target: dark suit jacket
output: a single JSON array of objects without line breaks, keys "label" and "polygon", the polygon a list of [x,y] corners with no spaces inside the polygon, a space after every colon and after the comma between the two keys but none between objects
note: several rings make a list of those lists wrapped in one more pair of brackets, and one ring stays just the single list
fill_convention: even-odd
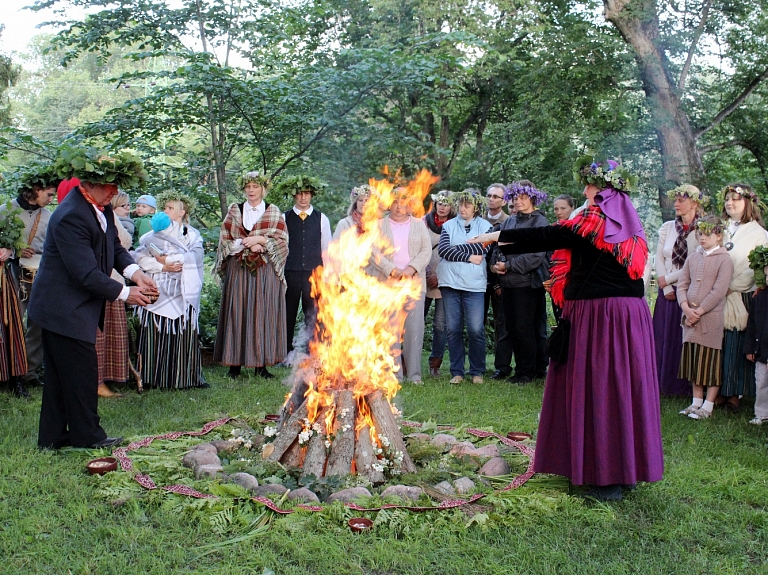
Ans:
[{"label": "dark suit jacket", "polygon": [[119,242],[111,206],[107,206],[104,212],[107,222],[107,232],[102,231],[93,207],[85,200],[78,188],[74,188],[54,212],[50,220],[43,250],[43,256],[28,306],[28,313],[33,322],[45,329],[58,334],[95,344],[97,327],[103,327],[105,300],[115,301],[124,286],[109,277],[113,268],[122,273],[125,268],[135,262]]}]

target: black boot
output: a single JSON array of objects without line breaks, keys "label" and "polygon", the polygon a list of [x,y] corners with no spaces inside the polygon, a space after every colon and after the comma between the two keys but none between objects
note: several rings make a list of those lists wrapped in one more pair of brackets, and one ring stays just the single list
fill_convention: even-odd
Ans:
[{"label": "black boot", "polygon": [[228,377],[232,379],[235,379],[239,377],[241,373],[241,366],[230,366],[227,376]]},{"label": "black boot", "polygon": [[583,495],[588,498],[592,498],[600,502],[620,501],[622,498],[622,492],[621,485],[615,484],[602,486],[594,486]]},{"label": "black boot", "polygon": [[11,391],[16,397],[24,399],[29,399],[32,398],[24,386],[20,378],[11,378],[10,383]]},{"label": "black boot", "polygon": [[257,377],[261,377],[266,379],[270,379],[275,377],[275,375],[266,370],[268,369],[264,366],[260,367],[256,367],[255,370],[255,374]]}]

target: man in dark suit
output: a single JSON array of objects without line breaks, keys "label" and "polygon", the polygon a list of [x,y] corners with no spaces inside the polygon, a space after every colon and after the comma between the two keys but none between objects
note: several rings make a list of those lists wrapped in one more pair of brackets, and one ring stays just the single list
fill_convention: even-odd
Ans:
[{"label": "man in dark suit", "polygon": [[[29,317],[42,328],[43,347],[46,374],[40,418],[38,447],[56,449],[69,445],[76,447],[112,447],[122,442],[122,438],[109,438],[100,425],[97,410],[98,365],[95,345],[97,329],[103,327],[105,301],[121,299],[132,305],[145,305],[151,302],[143,292],[156,289],[154,282],[142,272],[119,242],[110,201],[118,192],[117,184],[103,183],[103,175],[92,174],[93,181],[84,181],[70,192],[51,217],[44,247],[44,253],[28,307]],[[138,285],[130,288],[109,277],[113,267]]]},{"label": "man in dark suit", "polygon": [[300,302],[304,313],[306,338],[312,338],[316,320],[315,300],[311,295],[310,278],[314,269],[323,264],[323,255],[326,251],[332,237],[329,219],[311,204],[313,197],[321,188],[322,184],[310,177],[298,176],[285,182],[283,189],[293,195],[294,203],[293,208],[285,212],[284,216],[289,236],[289,251],[284,272],[286,283],[287,348],[289,352],[293,350],[294,333]]}]

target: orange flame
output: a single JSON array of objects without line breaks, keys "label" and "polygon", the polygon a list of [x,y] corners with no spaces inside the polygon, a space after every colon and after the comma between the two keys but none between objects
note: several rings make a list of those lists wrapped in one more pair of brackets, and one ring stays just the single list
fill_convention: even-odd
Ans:
[{"label": "orange flame", "polygon": [[[409,307],[420,297],[422,286],[419,276],[382,282],[368,273],[377,259],[391,255],[394,249],[382,232],[378,222],[394,201],[405,201],[415,218],[424,215],[424,201],[431,187],[440,179],[423,170],[411,182],[402,183],[398,173],[391,179],[369,180],[373,192],[362,217],[362,234],[353,226],[330,244],[324,259],[327,265],[314,271],[311,278],[312,292],[317,300],[317,321],[321,328],[319,337],[310,343],[310,358],[300,366],[300,376],[310,386],[306,394],[310,421],[314,421],[323,407],[333,407],[333,389],[350,389],[357,400],[377,390],[381,390],[390,401],[400,388],[395,373],[395,352]],[[368,414],[369,423],[357,424],[357,429],[373,422]]]}]

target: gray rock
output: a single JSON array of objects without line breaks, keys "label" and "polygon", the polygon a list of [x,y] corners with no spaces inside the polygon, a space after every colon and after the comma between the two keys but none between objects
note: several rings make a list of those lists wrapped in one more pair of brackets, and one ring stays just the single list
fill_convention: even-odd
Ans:
[{"label": "gray rock", "polygon": [[223,440],[216,440],[209,443],[216,449],[218,453],[230,453],[237,450],[239,446],[237,443],[231,441]]},{"label": "gray rock", "polygon": [[265,496],[273,494],[281,495],[288,491],[284,486],[277,484],[263,484],[265,485],[260,485],[253,490],[253,494],[256,496]]},{"label": "gray rock", "polygon": [[182,462],[185,467],[192,469],[204,465],[221,465],[221,462],[216,453],[205,449],[195,449],[186,454],[183,458]]},{"label": "gray rock", "polygon": [[450,454],[457,457],[466,456],[477,456],[477,450],[471,442],[465,441],[453,445],[450,450]]},{"label": "gray rock", "polygon": [[196,479],[205,479],[207,478],[214,479],[218,477],[222,474],[223,470],[222,465],[201,465],[195,467],[194,471]]},{"label": "gray rock", "polygon": [[475,484],[470,478],[466,477],[462,477],[454,481],[453,484],[454,487],[459,494],[466,494],[470,492],[475,489]]},{"label": "gray rock", "polygon": [[300,489],[293,490],[288,494],[287,498],[292,501],[301,501],[315,503],[320,503],[318,496],[310,490],[306,488],[298,488]]},{"label": "gray rock", "polygon": [[341,501],[346,503],[351,502],[360,497],[370,497],[371,493],[364,487],[354,487],[341,490],[328,496],[327,502]]},{"label": "gray rock", "polygon": [[215,454],[219,451],[215,446],[210,443],[202,443],[193,447],[191,451],[207,451]]},{"label": "gray rock", "polygon": [[381,494],[382,497],[387,497],[391,496],[400,498],[402,500],[409,500],[416,501],[424,492],[422,488],[414,486],[394,485],[386,488]]},{"label": "gray rock", "polygon": [[449,481],[443,481],[435,485],[434,484],[434,489],[446,495],[455,495],[455,490],[453,486]]},{"label": "gray rock", "polygon": [[502,457],[494,457],[484,464],[479,471],[479,474],[489,476],[498,476],[510,474],[510,468],[507,462]]},{"label": "gray rock", "polygon": [[412,441],[426,442],[431,440],[431,436],[426,433],[413,433],[406,436],[406,438]]},{"label": "gray rock", "polygon": [[228,476],[227,481],[230,483],[236,484],[252,492],[259,486],[258,480],[253,475],[246,473],[242,472],[238,472]]},{"label": "gray rock", "polygon": [[453,436],[448,434],[441,433],[435,435],[431,440],[432,444],[438,447],[443,447],[453,445],[459,441]]},{"label": "gray rock", "polygon": [[475,455],[482,457],[489,457],[487,458],[499,457],[500,454],[498,446],[494,444],[489,444],[475,450]]}]

